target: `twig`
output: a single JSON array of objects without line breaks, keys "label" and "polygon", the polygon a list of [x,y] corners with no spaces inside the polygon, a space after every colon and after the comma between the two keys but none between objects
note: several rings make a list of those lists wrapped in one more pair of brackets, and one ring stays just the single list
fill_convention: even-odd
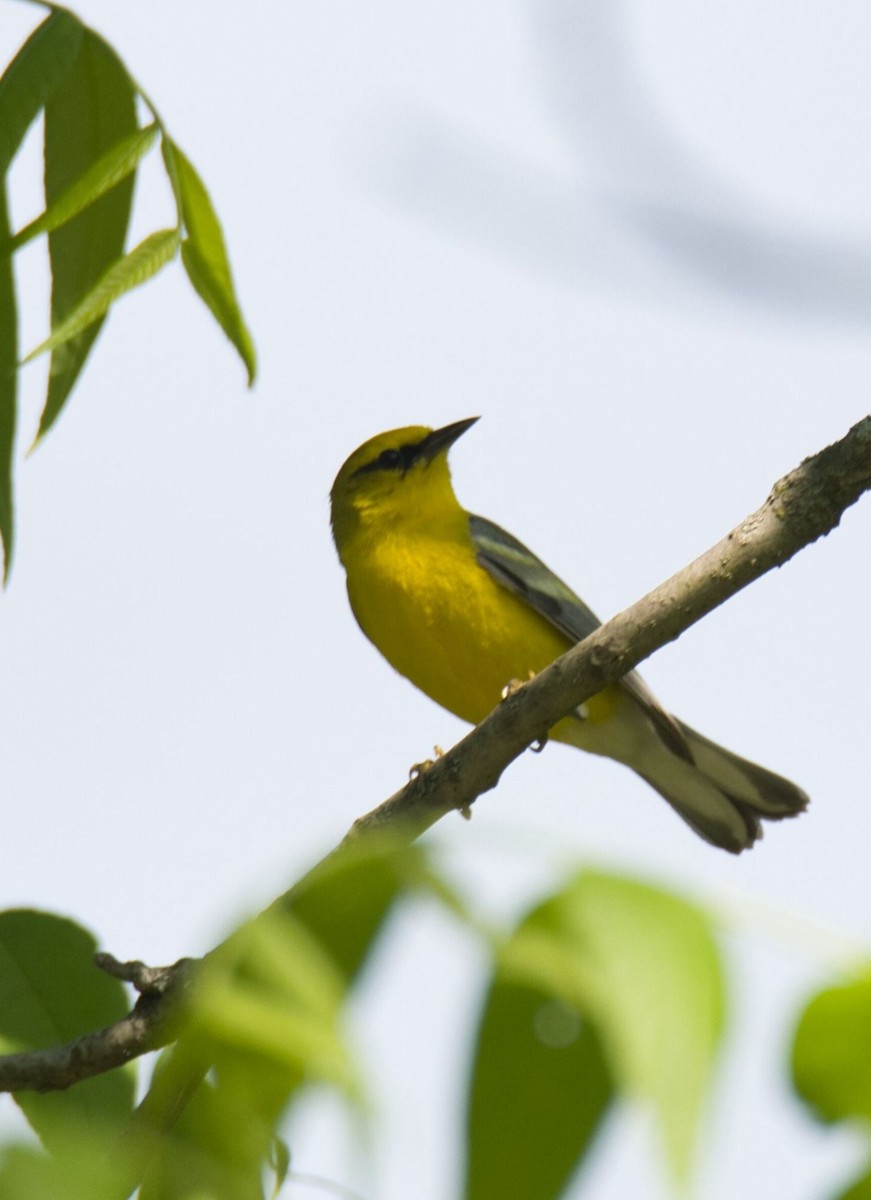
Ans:
[{"label": "twig", "polygon": [[108,1071],[167,1043],[172,1037],[170,1017],[173,999],[187,986],[194,960],[183,959],[169,967],[150,968],[138,962],[120,964],[111,955],[99,954],[95,956],[95,965],[115,976],[133,983],[140,995],[132,1011],[114,1024],[60,1046],[0,1056],[0,1091],[14,1092],[23,1090],[46,1091],[63,1090],[84,1079]]}]

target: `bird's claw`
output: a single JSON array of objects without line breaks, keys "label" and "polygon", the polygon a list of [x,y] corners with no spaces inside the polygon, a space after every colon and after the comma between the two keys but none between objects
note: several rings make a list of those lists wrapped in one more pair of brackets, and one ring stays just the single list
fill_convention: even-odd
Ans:
[{"label": "bird's claw", "polygon": [[444,755],[445,751],[440,745],[433,746],[433,758],[424,760],[420,762],[413,764],[409,770],[409,780],[413,780],[427,771],[434,765],[436,761]]},{"label": "bird's claw", "polygon": [[534,678],[536,673],[530,669],[527,675],[527,680],[522,680],[516,677],[511,679],[503,688],[501,692],[501,700],[504,701],[517,693],[523,687],[524,683]]}]

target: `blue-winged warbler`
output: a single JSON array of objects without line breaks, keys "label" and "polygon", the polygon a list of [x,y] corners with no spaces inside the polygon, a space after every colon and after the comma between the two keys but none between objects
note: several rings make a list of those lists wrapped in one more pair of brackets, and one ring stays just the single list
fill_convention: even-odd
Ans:
[{"label": "blue-winged warbler", "polygon": [[[345,569],[351,607],[362,630],[394,668],[434,700],[464,720],[477,724],[498,702],[507,683],[539,671],[600,624],[592,611],[527,548],[492,522],[466,512],[455,497],[447,460],[448,449],[478,418],[472,418],[434,430],[416,425],[380,434],[360,446],[341,467],[331,492],[331,522],[338,554]],[[760,820],[790,817],[806,808],[808,796],[792,783],[713,744],[665,711],[635,672],[595,696],[549,731],[552,738],[626,764],[653,786],[700,836],[715,845],[736,853],[751,846],[761,834]]]}]

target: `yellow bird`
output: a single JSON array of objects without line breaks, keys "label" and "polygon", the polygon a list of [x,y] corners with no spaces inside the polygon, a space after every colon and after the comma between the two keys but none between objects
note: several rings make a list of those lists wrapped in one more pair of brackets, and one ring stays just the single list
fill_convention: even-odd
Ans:
[{"label": "yellow bird", "polygon": [[[338,554],[346,572],[349,600],[359,626],[391,665],[435,701],[467,722],[478,723],[498,702],[507,682],[538,672],[601,624],[592,611],[525,546],[494,523],[465,511],[454,494],[447,459],[449,447],[478,420],[471,418],[437,429],[414,426],[383,433],[362,444],[344,463],[331,490],[331,523]],[[549,732],[552,738],[626,764],[654,787],[701,837],[735,854],[751,846],[762,833],[760,821],[794,816],[806,807],[809,797],[793,783],[714,744],[667,713],[635,671],[593,697]]]}]

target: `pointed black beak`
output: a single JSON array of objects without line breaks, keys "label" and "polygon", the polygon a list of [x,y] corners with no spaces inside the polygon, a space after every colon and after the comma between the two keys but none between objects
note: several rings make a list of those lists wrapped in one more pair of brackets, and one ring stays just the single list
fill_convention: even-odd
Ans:
[{"label": "pointed black beak", "polygon": [[449,447],[478,421],[478,416],[462,420],[432,431],[418,445],[418,455],[428,462],[432,461],[439,453]]}]

